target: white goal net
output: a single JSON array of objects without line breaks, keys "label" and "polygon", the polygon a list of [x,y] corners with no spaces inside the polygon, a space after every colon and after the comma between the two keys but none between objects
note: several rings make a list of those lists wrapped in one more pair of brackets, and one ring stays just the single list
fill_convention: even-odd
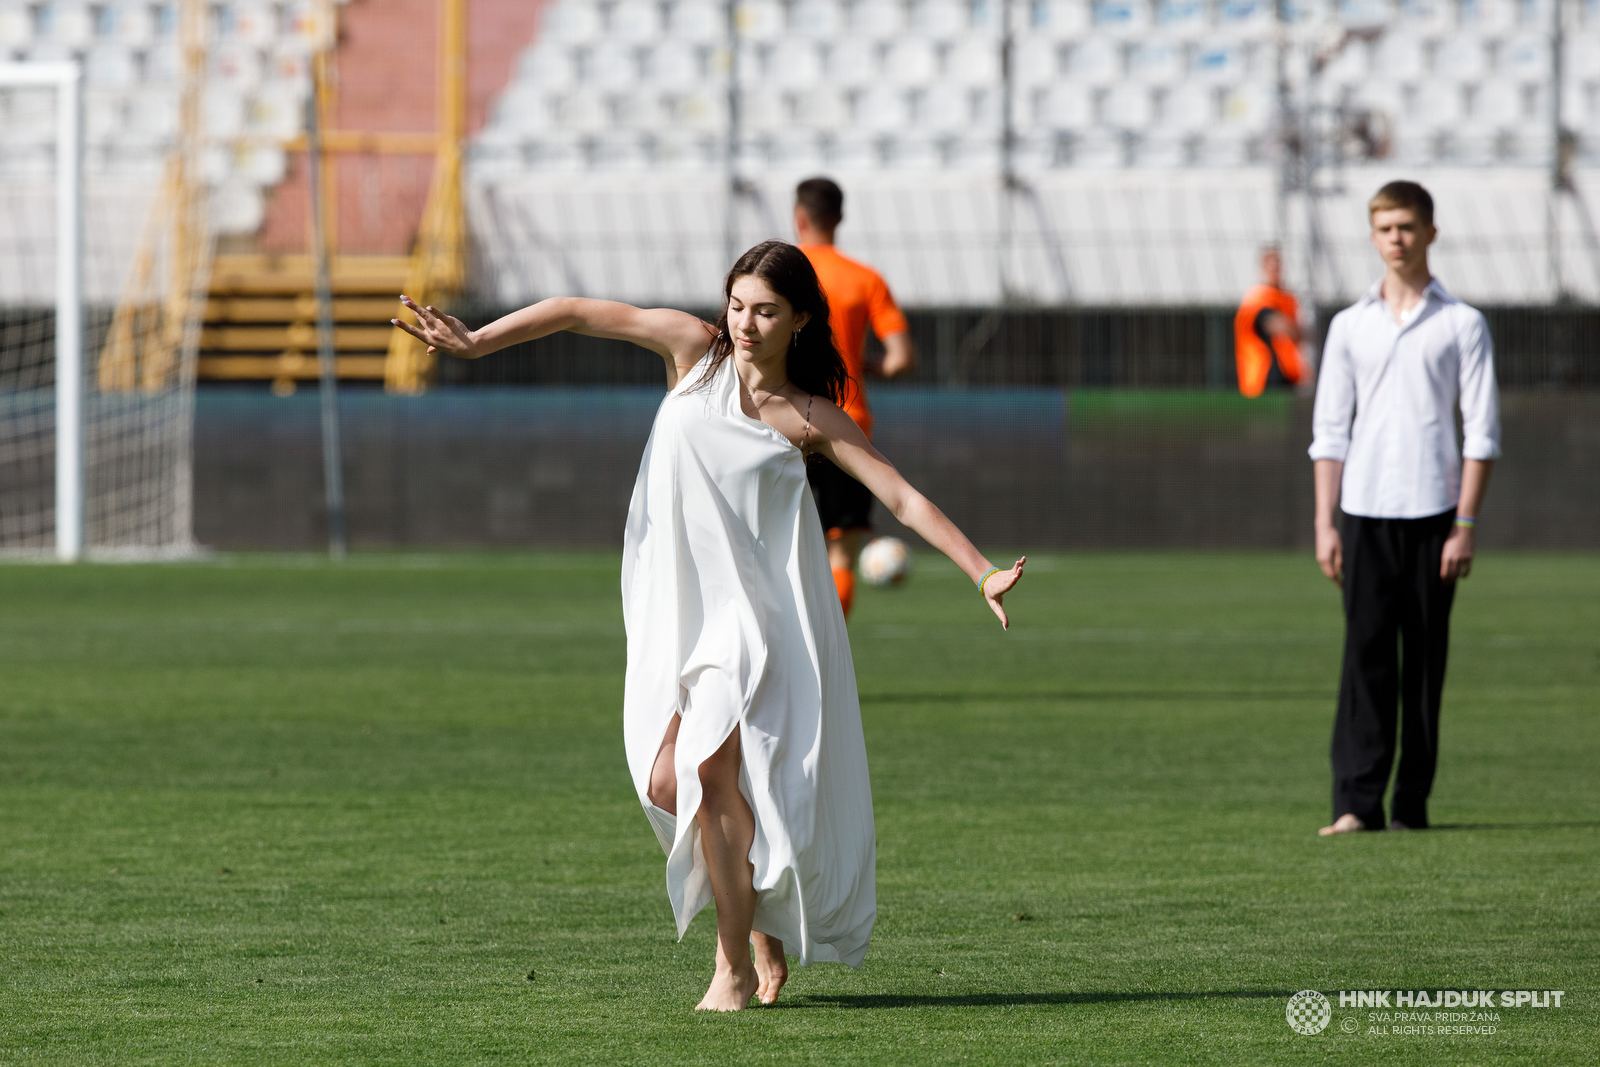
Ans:
[{"label": "white goal net", "polygon": [[190,179],[193,164],[180,149],[122,157],[106,148],[85,159],[76,69],[62,64],[0,64],[0,554],[103,558],[181,555],[191,551],[191,455],[194,358],[211,254],[203,187]]}]

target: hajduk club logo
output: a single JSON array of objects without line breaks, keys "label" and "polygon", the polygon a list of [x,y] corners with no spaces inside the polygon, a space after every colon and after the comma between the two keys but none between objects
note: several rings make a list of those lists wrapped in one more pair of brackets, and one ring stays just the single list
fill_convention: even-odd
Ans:
[{"label": "hajduk club logo", "polygon": [[1303,990],[1290,997],[1286,1011],[1286,1018],[1290,1027],[1302,1035],[1313,1035],[1321,1033],[1326,1027],[1331,1019],[1332,1009],[1329,1000],[1320,992],[1309,990]]}]

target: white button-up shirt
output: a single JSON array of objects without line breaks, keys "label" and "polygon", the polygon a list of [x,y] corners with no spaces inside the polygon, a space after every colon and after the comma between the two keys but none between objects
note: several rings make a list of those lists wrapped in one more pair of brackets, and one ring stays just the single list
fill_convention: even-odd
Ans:
[{"label": "white button-up shirt", "polygon": [[[1438,514],[1458,505],[1462,457],[1487,461],[1500,456],[1498,397],[1490,335],[1481,312],[1455,299],[1434,279],[1404,323],[1399,323],[1381,295],[1381,281],[1331,321],[1324,349],[1314,407],[1311,458],[1343,461],[1341,507],[1348,514],[1377,518],[1419,518]],[[1465,440],[1458,451],[1455,418],[1459,401]]]}]

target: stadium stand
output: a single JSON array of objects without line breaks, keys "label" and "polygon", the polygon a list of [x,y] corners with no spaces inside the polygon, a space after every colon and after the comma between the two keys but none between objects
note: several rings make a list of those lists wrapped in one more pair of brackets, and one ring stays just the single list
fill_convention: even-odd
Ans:
[{"label": "stadium stand", "polygon": [[[1558,279],[1542,265],[1514,271],[1478,259],[1549,257],[1527,240],[1504,243],[1506,231],[1520,228],[1526,200],[1544,210],[1554,149],[1550,0],[1355,0],[1287,4],[1283,57],[1272,0],[1041,0],[1007,4],[986,0],[742,0],[731,10],[699,0],[553,0],[473,147],[471,205],[483,288],[507,304],[572,287],[635,299],[705,302],[727,248],[785,232],[786,185],[806,172],[826,169],[862,192],[843,241],[896,276],[906,303],[976,305],[1007,298],[1039,303],[1200,303],[1231,299],[1248,280],[1253,246],[1277,232],[1281,73],[1302,122],[1313,127],[1321,179],[1316,205],[1289,209],[1287,239],[1311,244],[1309,214],[1318,214],[1321,296],[1335,300],[1363,284],[1360,194],[1399,167],[1474,195],[1447,223],[1443,256],[1460,288],[1498,303],[1552,298],[1552,288],[1600,295],[1600,278],[1577,215],[1560,213],[1571,263]],[[1580,163],[1600,160],[1600,5],[1569,5],[1562,55],[1562,111]],[[1031,202],[1008,206],[998,174],[1006,166],[1033,190]],[[1013,44],[1007,82],[1000,47],[1009,14]],[[665,231],[639,219],[664,212],[679,223]],[[929,269],[930,251],[964,261]],[[1152,277],[1149,259],[1182,261]],[[1008,110],[1013,151],[1002,157]]]}]

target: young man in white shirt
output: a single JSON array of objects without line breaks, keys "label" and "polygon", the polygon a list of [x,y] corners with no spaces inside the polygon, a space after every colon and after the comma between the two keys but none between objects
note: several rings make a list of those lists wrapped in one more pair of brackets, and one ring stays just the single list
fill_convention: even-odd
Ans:
[{"label": "young man in white shirt", "polygon": [[[1316,557],[1325,575],[1342,586],[1347,625],[1343,664],[1332,746],[1334,823],[1319,830],[1324,835],[1384,828],[1384,794],[1396,753],[1397,704],[1399,709],[1400,756],[1388,826],[1394,830],[1425,828],[1438,748],[1438,725],[1455,582],[1470,573],[1475,549],[1475,526],[1494,460],[1500,455],[1498,401],[1491,342],[1483,315],[1449,295],[1430,273],[1426,251],[1435,238],[1432,197],[1420,185],[1404,181],[1386,184],[1369,203],[1372,242],[1386,264],[1385,276],[1360,301],[1336,315],[1330,325],[1318,378],[1310,456],[1314,462]],[[1454,414],[1459,405],[1465,435],[1458,452]],[[1343,533],[1335,522],[1337,508],[1343,511]]]}]

